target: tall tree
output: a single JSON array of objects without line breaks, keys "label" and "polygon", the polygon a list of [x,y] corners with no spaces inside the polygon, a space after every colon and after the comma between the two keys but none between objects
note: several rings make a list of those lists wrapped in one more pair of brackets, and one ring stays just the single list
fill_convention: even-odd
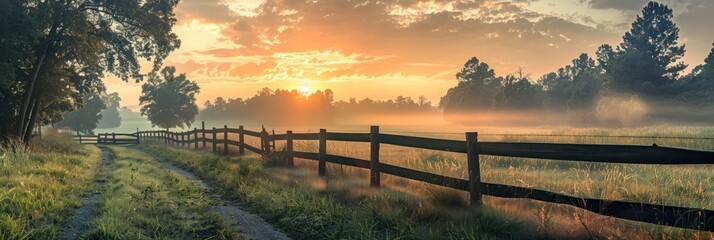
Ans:
[{"label": "tall tree", "polygon": [[64,115],[64,119],[58,122],[56,126],[63,127],[68,127],[78,132],[86,134],[92,134],[98,123],[102,117],[101,113],[106,107],[105,103],[101,96],[94,94],[86,98],[84,106],[74,111],[65,113]]},{"label": "tall tree", "polygon": [[649,2],[642,10],[628,32],[623,37],[623,41],[614,51],[610,45],[603,45],[598,52],[598,58],[608,75],[609,87],[617,91],[639,94],[648,97],[656,97],[671,94],[670,87],[688,65],[680,61],[685,52],[685,46],[678,43],[679,29],[673,21],[672,9],[665,5],[655,2]]},{"label": "tall tree", "polygon": [[456,75],[458,85],[448,90],[447,94],[441,98],[439,105],[443,108],[445,113],[474,110],[488,110],[493,107],[495,95],[498,94],[501,84],[501,79],[496,77],[494,70],[490,68],[488,64],[481,62],[478,58],[474,57],[465,63],[464,67]]},{"label": "tall tree", "polygon": [[178,76],[174,76],[176,71],[174,67],[166,67],[158,74],[151,74],[148,82],[142,85],[142,94],[140,98],[141,110],[142,115],[146,115],[153,125],[161,128],[188,127],[195,121],[195,117],[198,112],[198,108],[195,96],[200,90],[199,86],[194,82],[187,79],[183,73]]},{"label": "tall tree", "polygon": [[[180,43],[177,37],[171,30],[176,21],[173,10],[179,0],[72,0],[50,1],[18,0],[2,0],[12,7],[12,15],[24,15],[28,18],[14,17],[9,21],[13,31],[29,31],[31,38],[20,41],[13,47],[29,52],[11,60],[17,74],[10,79],[8,85],[0,85],[1,90],[19,101],[14,101],[3,107],[8,109],[9,114],[0,116],[4,135],[10,133],[7,129],[14,128],[16,135],[22,137],[24,132],[32,128],[31,119],[35,119],[37,114],[44,115],[43,109],[53,104],[45,104],[46,99],[42,96],[55,89],[42,90],[42,86],[58,79],[52,75],[43,77],[43,73],[53,68],[72,73],[70,94],[83,95],[89,92],[100,92],[99,83],[105,71],[111,73],[126,81],[130,78],[139,81],[144,77],[140,71],[139,60],[143,58],[152,61],[155,71],[159,69],[162,62]],[[28,19],[31,24],[22,25],[18,24]],[[0,39],[1,45],[5,45],[6,39]],[[8,35],[3,32],[0,36],[4,38]],[[75,100],[75,106],[82,100]]]}]

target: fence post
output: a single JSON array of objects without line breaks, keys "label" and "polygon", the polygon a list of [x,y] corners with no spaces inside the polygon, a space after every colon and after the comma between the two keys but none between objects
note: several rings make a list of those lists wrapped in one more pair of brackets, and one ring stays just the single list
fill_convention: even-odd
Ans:
[{"label": "fence post", "polygon": [[164,140],[165,144],[168,144],[166,145],[170,144],[169,136],[171,136],[169,129],[170,128],[166,128],[166,131],[164,133]]},{"label": "fence post", "polygon": [[185,135],[183,132],[181,135],[181,145],[182,147],[185,146]]},{"label": "fence post", "polygon": [[[271,151],[275,151],[276,149],[276,143],[275,145],[276,139],[275,141],[274,137],[272,141],[270,141],[272,145],[269,144],[270,147],[271,145]],[[275,135],[275,131],[273,128],[272,133],[273,137]]]},{"label": "fence post", "polygon": [[137,128],[136,135],[135,134],[136,138],[136,143],[139,144],[140,144],[140,137],[141,133],[139,132],[139,128]]},{"label": "fence post", "polygon": [[468,163],[469,181],[469,186],[470,206],[480,206],[482,201],[481,185],[480,172],[480,164],[478,151],[477,147],[478,137],[478,132],[468,132],[466,134],[467,159]]},{"label": "fence post", "polygon": [[112,134],[112,140],[113,144],[116,144],[116,136],[114,132]]},{"label": "fence post", "polygon": [[205,148],[206,146],[206,142],[205,125],[205,121],[202,121],[202,147]]},{"label": "fence post", "polygon": [[244,128],[241,124],[239,127],[239,155],[244,155],[244,135],[243,130],[244,132]]},{"label": "fence post", "polygon": [[214,127],[213,126],[212,139],[212,150],[214,154],[217,150],[216,141],[216,136],[217,136],[216,132],[216,128]]},{"label": "fence post", "polygon": [[269,143],[267,139],[268,139],[268,134],[264,127],[260,134],[261,136],[261,148],[263,152],[263,155],[267,155],[269,151]]},{"label": "fence post", "polygon": [[287,166],[291,167],[295,166],[294,165],[293,159],[294,161],[293,154],[293,144],[292,133],[294,133],[290,130],[288,130],[286,134],[286,162]]},{"label": "fence post", "polygon": [[197,128],[194,128],[194,149],[198,149],[198,134]]},{"label": "fence post", "polygon": [[108,141],[108,135],[105,131],[104,138],[103,144],[104,143],[105,145]]},{"label": "fence post", "polygon": [[375,187],[380,187],[380,181],[379,160],[380,145],[379,136],[379,126],[371,126],[370,131],[370,186]]},{"label": "fence post", "polygon": [[319,136],[318,134],[319,140],[319,146],[318,165],[318,175],[321,176],[325,176],[326,174],[326,129],[320,129]]},{"label": "fence post", "polygon": [[76,131],[76,135],[79,139],[79,143],[82,144],[82,139],[80,134],[79,131]]},{"label": "fence post", "polygon": [[100,139],[100,134],[98,133],[96,137],[97,139],[97,144],[100,144],[101,140]]},{"label": "fence post", "polygon": [[228,155],[228,129],[227,125],[224,125],[224,149],[223,153],[224,155]]}]

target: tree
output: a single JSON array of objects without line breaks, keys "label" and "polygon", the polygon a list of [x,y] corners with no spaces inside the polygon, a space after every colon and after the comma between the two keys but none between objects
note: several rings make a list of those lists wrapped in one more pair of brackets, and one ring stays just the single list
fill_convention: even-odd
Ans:
[{"label": "tree", "polygon": [[[0,36],[1,49],[14,49],[0,59],[0,73],[2,80],[0,84],[3,99],[14,99],[10,101],[3,101],[0,130],[1,137],[13,134],[28,141],[27,132],[32,128],[35,120],[52,118],[58,114],[46,111],[65,110],[47,108],[58,105],[47,102],[56,100],[44,96],[73,97],[72,106],[80,106],[84,95],[102,92],[101,78],[106,71],[126,81],[133,79],[139,81],[145,76],[140,72],[139,60],[143,58],[152,62],[154,66],[153,71],[157,71],[168,54],[179,46],[180,42],[171,29],[176,22],[173,11],[174,7],[178,4],[178,0],[126,0],[122,1],[92,0],[35,1],[31,0],[3,0],[1,12],[9,12],[7,19],[3,14]],[[60,88],[42,88],[46,85],[54,85],[54,81],[65,81],[61,86],[72,86],[68,89]],[[44,74],[51,71],[64,73],[65,80],[61,80],[55,75]],[[11,66],[13,70],[5,71],[7,66]]]},{"label": "tree", "polygon": [[93,130],[97,128],[97,124],[102,117],[101,113],[106,107],[105,103],[101,96],[95,94],[87,97],[85,105],[77,110],[70,112],[64,114],[64,119],[58,122],[56,126],[63,127],[67,127],[84,134],[93,134]]},{"label": "tree", "polygon": [[102,98],[106,105],[106,109],[102,111],[102,118],[99,122],[97,128],[115,128],[120,126],[122,119],[119,111],[120,109],[120,103],[121,99],[117,92],[109,94],[103,94]]},{"label": "tree", "polygon": [[140,98],[141,110],[142,115],[147,116],[153,126],[157,126],[161,128],[185,127],[189,127],[194,120],[198,112],[198,108],[195,96],[200,90],[199,86],[194,82],[187,79],[183,73],[175,77],[175,67],[166,67],[158,74],[154,74],[150,75],[148,82],[142,85],[142,94]]},{"label": "tree", "polygon": [[671,86],[687,65],[680,61],[685,52],[685,45],[678,45],[679,29],[673,21],[672,9],[663,4],[655,2],[649,2],[645,7],[632,25],[630,30],[623,36],[623,41],[614,51],[610,45],[603,45],[598,51],[598,59],[608,75],[608,87],[615,91],[638,94],[647,97],[659,97],[672,93]]},{"label": "tree", "polygon": [[532,84],[528,78],[520,74],[518,77],[511,75],[506,76],[503,81],[503,86],[495,97],[495,108],[499,110],[529,110],[540,109],[542,102],[540,97],[542,91],[539,85]]},{"label": "tree", "polygon": [[455,75],[459,82],[456,87],[449,89],[445,96],[441,98],[439,106],[443,108],[445,113],[474,110],[488,110],[492,108],[494,103],[494,98],[498,92],[501,84],[501,79],[496,77],[494,70],[489,67],[488,64],[481,62],[478,58],[474,57],[465,63],[464,67]]},{"label": "tree", "polygon": [[712,108],[712,102],[714,102],[714,47],[713,47],[702,65],[697,66],[683,81],[683,92],[676,98],[686,104],[690,107],[703,108],[703,107]]}]

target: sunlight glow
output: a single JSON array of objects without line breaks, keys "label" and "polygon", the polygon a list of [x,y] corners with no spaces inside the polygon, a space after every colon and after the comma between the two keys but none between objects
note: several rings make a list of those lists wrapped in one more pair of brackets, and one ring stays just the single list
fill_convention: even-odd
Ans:
[{"label": "sunlight glow", "polygon": [[303,86],[299,89],[299,93],[305,96],[309,96],[312,92],[310,88],[307,86]]}]

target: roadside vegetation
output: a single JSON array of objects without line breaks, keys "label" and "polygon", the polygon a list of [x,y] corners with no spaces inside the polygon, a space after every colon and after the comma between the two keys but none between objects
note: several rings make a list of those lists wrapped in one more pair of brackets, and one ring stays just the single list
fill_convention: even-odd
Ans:
[{"label": "roadside vegetation", "polygon": [[518,221],[484,209],[480,210],[463,207],[445,206],[422,201],[399,192],[386,189],[378,190],[361,185],[350,188],[339,187],[319,189],[313,186],[328,184],[332,186],[346,185],[331,180],[307,178],[309,181],[299,181],[300,177],[308,174],[297,169],[285,169],[265,166],[275,165],[272,160],[265,161],[250,157],[229,158],[203,152],[180,149],[161,145],[142,144],[136,147],[159,158],[168,160],[191,171],[225,190],[225,195],[232,198],[248,210],[261,216],[296,239],[391,239],[399,238],[410,239],[434,239],[438,238],[465,239],[520,238],[524,228]]},{"label": "roadside vegetation", "polygon": [[27,145],[19,141],[10,141],[0,147],[0,239],[55,239],[61,226],[72,217],[74,209],[82,204],[82,197],[88,195],[95,190],[94,178],[97,173],[100,163],[100,150],[93,146],[85,146],[74,143],[71,139],[59,136],[47,135],[41,139],[35,138]]},{"label": "roadside vegetation", "polygon": [[161,168],[153,159],[135,150],[112,146],[110,149],[114,157],[108,179],[107,188],[103,193],[100,214],[91,224],[91,229],[82,237],[88,239],[235,239],[232,229],[221,221],[217,215],[211,213],[210,208],[216,203],[205,195],[204,191],[200,187],[181,176],[166,169]]}]

